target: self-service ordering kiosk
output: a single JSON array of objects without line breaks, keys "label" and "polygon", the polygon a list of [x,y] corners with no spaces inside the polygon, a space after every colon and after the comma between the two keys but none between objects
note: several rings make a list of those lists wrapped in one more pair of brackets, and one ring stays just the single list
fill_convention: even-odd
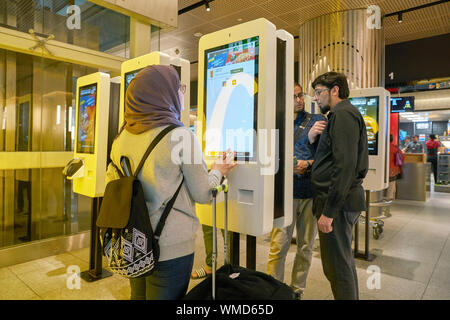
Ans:
[{"label": "self-service ordering kiosk", "polygon": [[125,100],[126,92],[131,81],[136,75],[140,71],[144,68],[151,65],[171,65],[176,69],[180,77],[180,83],[186,85],[186,93],[184,99],[184,109],[182,112],[180,121],[189,129],[190,94],[190,61],[176,57],[172,57],[162,52],[154,51],[154,52],[123,62],[121,68],[121,91],[120,95],[119,130],[124,122]]},{"label": "self-service ordering kiosk", "polygon": [[390,143],[389,138],[390,116],[390,93],[382,87],[377,88],[357,89],[350,91],[350,101],[361,113],[366,125],[368,142],[369,156],[369,169],[363,184],[364,189],[368,191],[380,191],[386,189],[389,183],[389,149]]},{"label": "self-service ordering kiosk", "polygon": [[[265,19],[258,19],[202,36],[199,43],[198,106],[197,137],[202,143],[205,160],[208,165],[221,156],[229,149],[235,151],[239,165],[229,173],[227,178],[229,186],[228,197],[229,201],[228,230],[235,232],[255,236],[269,233],[274,226],[280,227],[292,224],[293,164],[293,62],[293,36],[282,30],[277,31],[274,24]],[[197,205],[197,213],[202,224],[212,225],[211,205]],[[218,198],[218,227],[223,229],[223,205]]]},{"label": "self-service ordering kiosk", "polygon": [[69,179],[73,181],[73,192],[93,198],[102,196],[104,192],[107,161],[108,129],[109,125],[110,101],[110,93],[111,79],[109,75],[104,73],[99,72],[93,74],[81,77],[77,81],[76,104],[75,147],[74,158],[66,167],[62,173]]}]

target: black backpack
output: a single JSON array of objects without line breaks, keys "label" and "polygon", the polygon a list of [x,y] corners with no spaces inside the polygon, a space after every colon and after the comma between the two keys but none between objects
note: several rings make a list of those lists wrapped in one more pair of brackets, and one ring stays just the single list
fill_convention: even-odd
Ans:
[{"label": "black backpack", "polygon": [[[119,174],[120,178],[109,182],[106,187],[99,214],[96,224],[100,229],[100,240],[107,263],[112,272],[128,278],[146,277],[152,273],[159,258],[159,248],[158,241],[168,215],[183,184],[184,178],[171,200],[166,205],[155,231],[152,228],[141,182],[136,178],[149,155],[163,137],[177,126],[171,125],[161,131],[148,148],[134,173],[129,176],[124,175],[113,162],[112,164]],[[128,158],[121,156],[121,165],[123,172],[132,173],[130,162]],[[124,161],[127,167],[127,172],[122,164]]]}]

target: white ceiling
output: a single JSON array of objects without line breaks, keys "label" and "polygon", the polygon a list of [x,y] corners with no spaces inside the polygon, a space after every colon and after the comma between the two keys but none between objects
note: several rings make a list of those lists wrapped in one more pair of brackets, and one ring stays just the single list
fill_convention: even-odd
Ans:
[{"label": "white ceiling", "polygon": [[[211,11],[207,12],[204,6],[195,9],[179,16],[177,29],[170,31],[162,30],[160,38],[160,50],[171,55],[176,55],[174,51],[179,50],[179,56],[192,62],[198,60],[198,37],[194,36],[195,33],[207,34],[225,28],[262,17],[267,19],[276,25],[277,29],[284,29],[297,37],[299,28],[305,22],[318,16],[338,11],[360,8],[366,8],[370,5],[379,5],[382,14],[390,13],[433,2],[436,0],[326,0],[216,0],[210,4]],[[408,41],[441,34],[450,33],[450,2],[448,2],[423,9],[403,14],[403,23],[399,24],[396,16],[384,18],[384,23],[386,44]],[[178,0],[178,8],[181,9],[198,2],[200,0]],[[191,75],[196,80],[197,69],[193,64]],[[295,58],[298,59],[298,41],[296,41]]]}]

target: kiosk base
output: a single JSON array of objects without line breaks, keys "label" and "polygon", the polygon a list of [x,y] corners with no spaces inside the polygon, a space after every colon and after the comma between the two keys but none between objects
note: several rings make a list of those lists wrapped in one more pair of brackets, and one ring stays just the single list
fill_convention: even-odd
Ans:
[{"label": "kiosk base", "polygon": [[96,270],[90,270],[81,272],[79,277],[87,282],[95,282],[95,281],[103,279],[113,275],[110,271],[103,269],[102,269],[100,274],[96,275],[94,271]]},{"label": "kiosk base", "polygon": [[361,259],[368,261],[375,260],[376,256],[370,253],[370,212],[370,191],[366,191],[366,206],[365,229],[365,249],[363,254],[359,250],[359,218],[355,225],[354,238],[354,258]]},{"label": "kiosk base", "polygon": [[96,197],[92,199],[92,208],[91,231],[91,237],[89,266],[89,270],[80,273],[80,277],[84,280],[88,282],[93,282],[108,277],[112,275],[112,273],[102,268],[102,247],[101,249],[99,230],[96,224],[97,217],[100,209],[101,203],[101,198]]}]

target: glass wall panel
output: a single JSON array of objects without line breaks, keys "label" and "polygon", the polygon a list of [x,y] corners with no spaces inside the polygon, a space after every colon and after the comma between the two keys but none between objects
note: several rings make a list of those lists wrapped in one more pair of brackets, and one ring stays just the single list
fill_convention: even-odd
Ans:
[{"label": "glass wall panel", "polygon": [[[73,193],[72,182],[65,179],[62,175],[62,170],[66,163],[67,152],[73,152],[75,111],[76,79],[81,76],[98,71],[87,67],[0,49],[0,151],[7,155],[0,165],[0,249],[19,244],[90,230],[90,199]],[[52,152],[52,162],[56,161],[56,165],[47,165],[48,152]]]},{"label": "glass wall panel", "polygon": [[31,28],[39,37],[46,37],[53,35],[55,40],[94,50],[118,55],[124,57],[128,57],[129,27],[130,17],[94,4],[85,0],[1,0],[0,5],[0,26],[9,28],[28,33]]}]

